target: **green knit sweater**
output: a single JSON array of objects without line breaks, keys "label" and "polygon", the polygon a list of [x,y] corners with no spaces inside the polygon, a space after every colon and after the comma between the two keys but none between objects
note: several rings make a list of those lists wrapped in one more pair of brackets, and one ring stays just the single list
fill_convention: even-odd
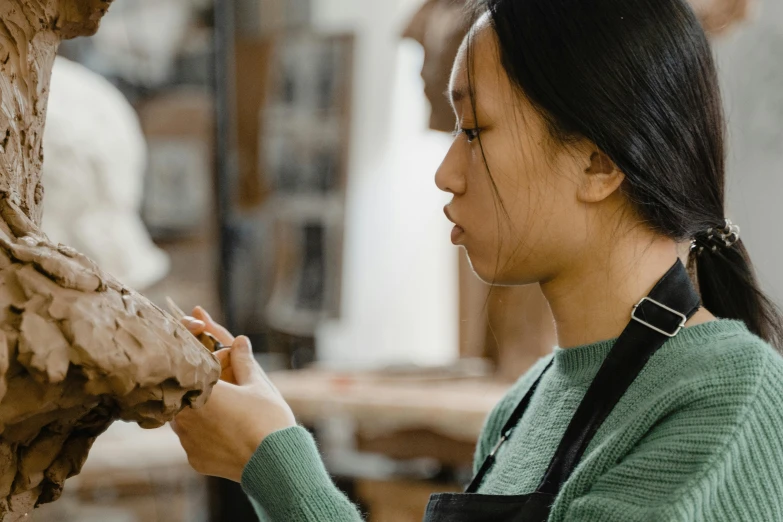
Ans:
[{"label": "green knit sweater", "polygon": [[[653,356],[594,437],[575,472],[562,489],[553,507],[549,522],[638,522],[668,521],[783,522],[783,359],[739,322],[722,320],[684,329]],[[497,462],[480,487],[479,493],[508,495],[525,494],[535,490],[577,406],[615,340],[567,349],[557,349],[520,378],[489,416],[478,445],[475,461],[477,467],[497,440],[504,421],[551,358],[555,358],[518,427],[498,454]],[[346,522],[362,520],[358,510],[333,486],[311,437],[300,427],[275,432],[262,443],[244,471],[242,482],[245,491],[273,522]]]}]

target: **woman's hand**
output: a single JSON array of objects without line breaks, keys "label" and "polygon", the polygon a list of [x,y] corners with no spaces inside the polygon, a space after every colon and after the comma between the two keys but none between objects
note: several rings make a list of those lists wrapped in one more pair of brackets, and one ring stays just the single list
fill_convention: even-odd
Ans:
[{"label": "woman's hand", "polygon": [[214,354],[221,363],[222,370],[220,379],[233,384],[237,384],[231,368],[230,357],[230,348],[236,339],[223,326],[213,321],[210,315],[202,307],[196,307],[193,311],[193,316],[184,317],[182,322],[194,336],[198,336],[204,333],[210,333],[222,346],[227,347],[217,351]]},{"label": "woman's hand", "polygon": [[223,344],[230,347],[215,353],[221,363],[222,369],[221,379],[214,388],[206,405],[197,410],[187,408],[180,413],[171,424],[188,456],[189,463],[196,471],[205,475],[221,477],[239,482],[244,468],[261,442],[271,433],[297,425],[293,414],[286,402],[255,360],[249,340],[245,337],[235,338],[221,326],[213,322],[210,316],[201,308],[195,308],[194,317],[184,319],[183,323],[196,335],[205,331],[213,335]]}]

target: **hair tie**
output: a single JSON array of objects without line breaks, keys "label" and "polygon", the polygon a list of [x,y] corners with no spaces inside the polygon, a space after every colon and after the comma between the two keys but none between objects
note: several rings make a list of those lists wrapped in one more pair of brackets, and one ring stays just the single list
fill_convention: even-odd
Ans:
[{"label": "hair tie", "polygon": [[740,239],[740,227],[736,225],[729,219],[725,219],[723,228],[708,228],[705,232],[697,234],[691,243],[691,251],[695,250],[697,255],[701,255],[705,248],[714,253],[720,248],[724,248],[728,249],[734,246]]}]

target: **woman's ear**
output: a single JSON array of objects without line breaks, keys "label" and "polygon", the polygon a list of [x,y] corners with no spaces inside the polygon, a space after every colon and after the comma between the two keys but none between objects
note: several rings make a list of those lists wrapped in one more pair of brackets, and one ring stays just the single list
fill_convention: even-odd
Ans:
[{"label": "woman's ear", "polygon": [[621,185],[626,176],[621,172],[610,158],[604,153],[600,151],[593,151],[590,156],[589,161],[589,165],[584,169],[584,173],[580,175],[580,180],[577,193],[578,201],[586,203],[596,203],[602,201],[612,195]]}]

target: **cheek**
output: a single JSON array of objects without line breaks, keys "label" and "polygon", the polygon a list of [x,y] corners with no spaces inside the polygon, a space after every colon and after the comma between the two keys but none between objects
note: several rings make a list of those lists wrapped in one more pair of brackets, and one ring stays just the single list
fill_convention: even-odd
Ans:
[{"label": "cheek", "polygon": [[499,228],[502,224],[502,216],[495,202],[497,199],[493,192],[492,186],[486,179],[486,175],[482,175],[480,180],[475,178],[469,188],[470,198],[465,200],[470,209],[470,214],[467,238],[464,245],[474,271],[483,280],[488,283],[492,282],[498,259],[499,233]]},{"label": "cheek", "polygon": [[563,216],[569,213],[565,197],[568,192],[562,185],[568,181],[560,176],[541,150],[534,148],[514,148],[509,145],[506,154],[496,156],[496,160],[490,163],[496,194],[489,182],[485,192],[481,192],[485,218],[482,224],[483,240],[477,243],[473,253],[468,249],[476,271],[485,281],[492,280],[505,284],[532,283],[539,275],[544,272],[562,236]]},{"label": "cheek", "polygon": [[552,188],[547,165],[541,161],[536,153],[531,153],[525,148],[517,147],[516,151],[510,143],[505,153],[492,164],[492,176],[497,192],[494,196],[502,205],[498,207],[500,222],[500,238],[509,248],[518,248],[529,239],[529,235],[539,229],[538,222],[546,220],[546,214],[549,209],[550,199]]},{"label": "cheek", "polygon": [[[519,246],[520,238],[520,230],[524,230],[529,226],[527,222],[533,192],[530,182],[525,175],[524,168],[512,154],[504,155],[494,153],[495,160],[490,159],[491,174],[483,168],[483,163],[470,175],[468,191],[473,225],[466,248],[475,272],[486,282],[504,282],[505,263],[513,250]],[[484,143],[484,149],[489,159],[493,154],[492,143]]]}]

